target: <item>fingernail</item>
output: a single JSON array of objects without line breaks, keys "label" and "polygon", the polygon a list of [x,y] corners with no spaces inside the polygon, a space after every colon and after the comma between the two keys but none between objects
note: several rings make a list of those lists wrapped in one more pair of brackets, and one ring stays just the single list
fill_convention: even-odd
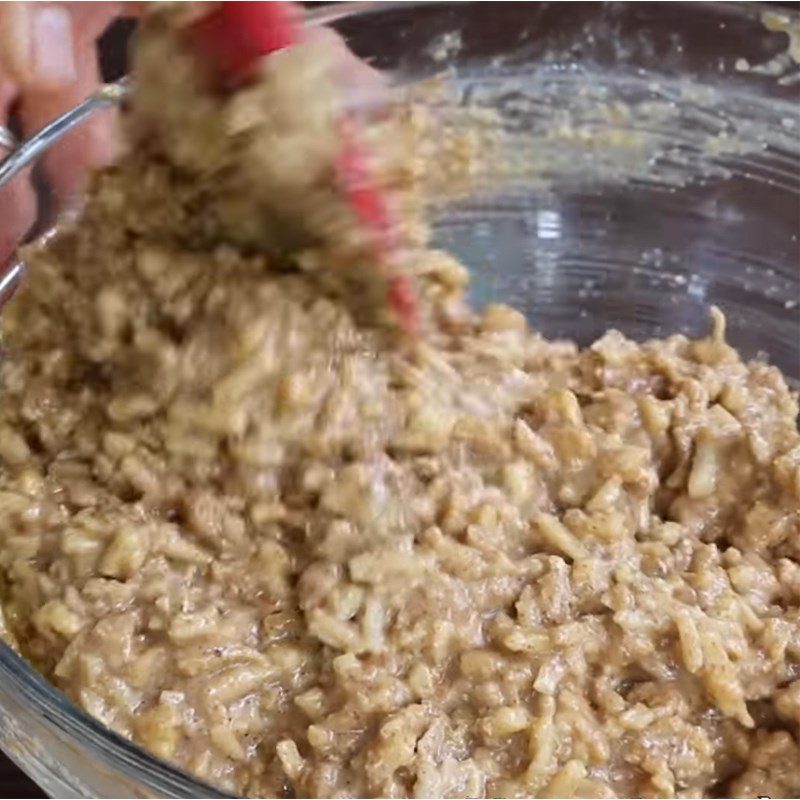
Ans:
[{"label": "fingernail", "polygon": [[31,73],[32,79],[39,88],[48,89],[59,88],[76,80],[77,74],[74,52],[74,44],[71,19],[67,10],[61,7],[32,5],[28,7],[29,16]]},{"label": "fingernail", "polygon": [[27,4],[21,3],[6,3],[0,9],[2,16],[0,23],[0,55],[2,59],[3,65],[15,82],[26,83],[30,76],[30,28]]}]

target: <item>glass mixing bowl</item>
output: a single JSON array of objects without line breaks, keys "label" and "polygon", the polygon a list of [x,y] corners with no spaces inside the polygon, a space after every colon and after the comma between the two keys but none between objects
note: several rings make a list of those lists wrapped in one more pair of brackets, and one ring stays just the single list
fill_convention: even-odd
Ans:
[{"label": "glass mixing bowl", "polygon": [[[789,51],[791,36],[797,56],[800,17],[786,8],[739,3],[600,4],[476,3],[403,3],[338,4],[312,11],[314,22],[338,27],[358,54],[407,82],[440,74],[464,106],[493,109],[515,161],[506,180],[447,208],[436,222],[436,238],[472,268],[475,302],[502,299],[525,309],[534,326],[550,337],[569,337],[586,344],[612,326],[638,339],[678,332],[700,334],[707,330],[709,307],[716,304],[727,314],[729,338],[745,356],[768,359],[793,380],[800,380],[800,263],[798,247],[800,200],[800,72]],[[0,643],[0,746],[50,794],[61,796],[206,796],[220,793],[157,760],[89,718],[29,668],[12,650]]]}]

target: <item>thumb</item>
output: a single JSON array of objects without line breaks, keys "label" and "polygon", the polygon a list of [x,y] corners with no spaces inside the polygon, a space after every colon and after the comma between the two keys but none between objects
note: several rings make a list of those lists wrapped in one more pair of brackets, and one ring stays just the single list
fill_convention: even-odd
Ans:
[{"label": "thumb", "polygon": [[75,81],[77,74],[75,50],[75,34],[72,17],[68,8],[61,4],[17,2],[0,4],[0,61],[9,75],[22,90],[56,91]]}]

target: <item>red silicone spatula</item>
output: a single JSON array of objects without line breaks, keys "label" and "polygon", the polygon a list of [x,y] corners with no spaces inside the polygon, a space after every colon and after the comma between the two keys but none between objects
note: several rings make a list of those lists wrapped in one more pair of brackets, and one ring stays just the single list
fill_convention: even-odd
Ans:
[{"label": "red silicone spatula", "polygon": [[[298,9],[290,2],[221,2],[208,14],[191,24],[186,33],[199,54],[213,66],[226,86],[234,87],[248,81],[260,59],[270,54],[298,43],[302,40],[302,21]],[[415,331],[417,324],[417,303],[412,283],[406,275],[393,274],[392,261],[397,248],[393,240],[390,216],[383,193],[379,190],[369,169],[367,155],[352,122],[344,119],[339,129],[341,144],[336,167],[343,196],[359,220],[369,232],[377,264],[389,274],[387,304],[407,331]]]}]

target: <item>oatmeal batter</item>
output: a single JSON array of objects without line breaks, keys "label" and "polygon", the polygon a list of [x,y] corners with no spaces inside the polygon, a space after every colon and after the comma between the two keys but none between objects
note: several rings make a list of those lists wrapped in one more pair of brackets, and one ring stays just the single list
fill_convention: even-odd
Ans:
[{"label": "oatmeal batter", "polygon": [[510,307],[494,305],[477,314],[465,304],[466,271],[447,254],[409,245],[408,266],[419,288],[426,323],[417,341],[394,346],[306,267],[341,257],[339,245],[317,235],[299,258],[275,255],[274,243],[229,234],[244,218],[201,202],[216,181],[135,137],[147,121],[147,93],[157,90],[144,73],[130,122],[135,146],[118,166],[97,177],[82,219],[30,254],[28,284],[3,313],[5,356],[0,367],[0,575],[6,636],[32,664],[94,717],[158,755],[229,791],[251,796],[526,797],[800,795],[800,441],[797,400],[776,368],[742,361],[725,340],[724,318],[716,311],[708,338],[692,341],[680,335],[639,345],[612,331],[588,348],[543,339]]}]

